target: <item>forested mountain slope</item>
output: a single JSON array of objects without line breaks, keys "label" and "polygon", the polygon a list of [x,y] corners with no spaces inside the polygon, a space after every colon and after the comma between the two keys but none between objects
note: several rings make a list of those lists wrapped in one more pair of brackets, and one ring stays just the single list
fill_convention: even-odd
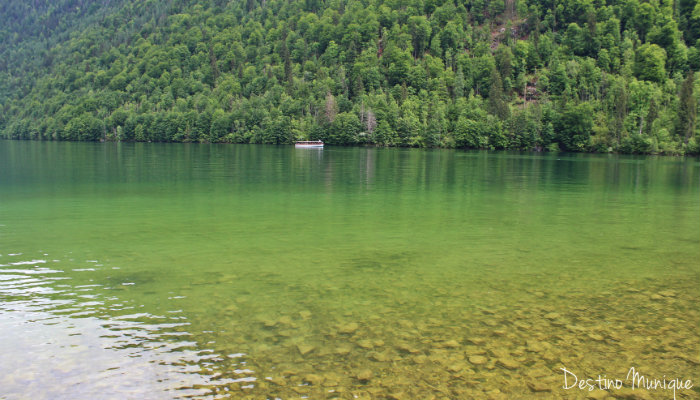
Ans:
[{"label": "forested mountain slope", "polygon": [[205,142],[284,143],[299,139],[319,139],[335,144],[514,149],[555,149],[579,151],[697,154],[699,149],[697,114],[700,90],[700,47],[700,3],[696,0],[313,0],[168,1],[136,0],[93,1],[89,0],[29,1],[0,0],[0,133],[1,137],[52,140],[190,141]]}]

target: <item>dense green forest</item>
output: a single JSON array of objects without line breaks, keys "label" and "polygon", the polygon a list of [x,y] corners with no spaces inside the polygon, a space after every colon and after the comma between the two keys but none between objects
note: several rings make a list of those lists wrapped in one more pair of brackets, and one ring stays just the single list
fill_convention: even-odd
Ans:
[{"label": "dense green forest", "polygon": [[25,2],[0,0],[0,136],[11,139],[265,143],[288,143],[301,139],[320,139],[330,144],[646,153],[699,154],[700,51],[700,2],[696,0],[247,0],[232,1],[150,0],[36,0]]}]

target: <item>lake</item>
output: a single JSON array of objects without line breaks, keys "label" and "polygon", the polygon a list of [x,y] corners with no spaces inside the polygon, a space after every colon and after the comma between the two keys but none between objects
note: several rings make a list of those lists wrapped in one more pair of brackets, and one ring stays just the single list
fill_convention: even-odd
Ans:
[{"label": "lake", "polygon": [[[404,149],[350,148],[296,149],[292,146],[114,143],[0,142],[0,399],[112,398],[157,399],[186,398],[315,399],[584,398],[594,392],[571,383],[604,376],[624,382],[610,393],[628,396],[630,367],[651,379],[692,379],[694,388],[677,390],[676,398],[698,398],[700,383],[700,160],[690,158]],[[649,389],[651,398],[673,398],[673,390]]]}]

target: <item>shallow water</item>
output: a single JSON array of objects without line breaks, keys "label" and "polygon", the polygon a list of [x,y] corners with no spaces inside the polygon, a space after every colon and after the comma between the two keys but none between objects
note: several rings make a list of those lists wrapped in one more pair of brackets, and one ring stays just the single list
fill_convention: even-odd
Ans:
[{"label": "shallow water", "polygon": [[[450,398],[583,398],[594,396],[673,398],[673,390],[633,391],[626,377],[632,366],[648,378],[692,380],[694,388],[677,390],[675,398],[699,398],[700,376],[700,163],[697,159],[471,152],[441,150],[333,148],[321,150],[266,146],[0,142],[0,398],[248,398],[435,399]],[[621,379],[623,388],[604,393],[576,387],[566,390],[563,367],[581,379]]]}]

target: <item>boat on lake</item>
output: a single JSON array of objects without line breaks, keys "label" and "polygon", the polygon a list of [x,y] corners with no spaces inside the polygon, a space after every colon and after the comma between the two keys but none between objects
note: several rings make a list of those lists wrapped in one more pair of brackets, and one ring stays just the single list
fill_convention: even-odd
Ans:
[{"label": "boat on lake", "polygon": [[295,148],[322,148],[324,147],[324,143],[322,141],[318,140],[319,141],[299,141],[295,142]]}]

